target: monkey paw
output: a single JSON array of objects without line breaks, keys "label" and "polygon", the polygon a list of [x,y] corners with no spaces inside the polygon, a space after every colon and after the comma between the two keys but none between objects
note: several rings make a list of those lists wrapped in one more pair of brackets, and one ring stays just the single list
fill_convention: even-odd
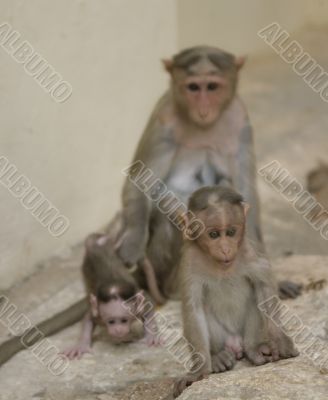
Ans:
[{"label": "monkey paw", "polygon": [[129,265],[133,265],[135,264],[144,257],[144,253],[145,247],[144,242],[142,238],[142,234],[131,231],[123,235],[122,241],[119,246],[118,251],[119,256],[125,264]]},{"label": "monkey paw", "polygon": [[205,378],[207,375],[201,374],[197,374],[195,375],[188,375],[182,378],[177,379],[174,384],[173,391],[173,397],[176,398],[188,387],[192,385],[193,383],[201,380]]},{"label": "monkey paw", "polygon": [[224,372],[232,369],[236,363],[236,359],[235,355],[232,351],[228,350],[222,350],[217,354],[212,356],[211,360],[212,362],[212,371],[215,373]]},{"label": "monkey paw", "polygon": [[261,365],[270,362],[279,360],[298,356],[299,354],[298,350],[294,346],[292,340],[286,335],[281,332],[279,332],[276,337],[272,339],[269,343],[264,343],[260,344],[257,348],[253,349],[245,349],[246,357],[255,365]]},{"label": "monkey paw", "polygon": [[91,353],[92,351],[90,345],[78,344],[61,352],[60,354],[65,356],[70,360],[77,359],[81,359],[82,355],[86,353]]},{"label": "monkey paw", "polygon": [[285,280],[287,281],[283,281],[279,282],[279,297],[282,299],[295,298],[302,294],[302,284],[297,284],[293,282],[289,281]]},{"label": "monkey paw", "polygon": [[292,340],[286,335],[282,332],[278,332],[278,337],[273,339],[279,359],[284,359],[298,356],[299,354],[298,350],[296,349]]},{"label": "monkey paw", "polygon": [[163,341],[160,335],[152,334],[146,334],[145,339],[145,343],[146,341],[147,346],[151,347],[152,346],[161,346],[163,343]]},{"label": "monkey paw", "polygon": [[262,365],[269,362],[279,360],[279,352],[277,346],[273,343],[263,343],[253,348],[245,348],[245,353],[249,361],[255,365]]}]

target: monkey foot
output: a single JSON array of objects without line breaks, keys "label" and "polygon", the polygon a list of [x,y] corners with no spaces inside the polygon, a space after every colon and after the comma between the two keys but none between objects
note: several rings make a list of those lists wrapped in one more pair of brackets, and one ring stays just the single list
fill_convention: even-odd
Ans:
[{"label": "monkey foot", "polygon": [[279,359],[285,359],[295,357],[299,355],[299,351],[295,348],[293,341],[286,335],[284,333],[280,332],[280,336],[275,340],[277,349],[279,355]]},{"label": "monkey foot", "polygon": [[196,375],[188,375],[182,378],[177,379],[174,384],[173,393],[173,397],[176,398],[188,387],[192,385],[193,383],[201,380],[205,378],[207,376],[203,374],[198,374]]},{"label": "monkey foot", "polygon": [[222,350],[211,358],[212,364],[212,371],[215,373],[224,372],[230,370],[235,366],[236,360],[235,354],[231,351],[227,350]]},{"label": "monkey foot", "polygon": [[279,284],[279,295],[281,299],[286,299],[291,298],[293,299],[301,295],[303,286],[301,285],[303,284],[297,284],[293,282],[289,281],[280,281]]},{"label": "monkey foot", "polygon": [[262,365],[269,362],[272,362],[287,358],[296,357],[299,353],[295,348],[293,343],[289,337],[281,333],[281,336],[274,339],[269,343],[260,344],[257,348],[253,349],[249,349],[245,351],[248,359],[255,365]]},{"label": "monkey foot", "polygon": [[250,362],[251,362],[255,365],[262,365],[266,363],[279,360],[279,352],[276,346],[269,344],[262,344],[257,347],[257,348],[245,350],[246,355]]}]

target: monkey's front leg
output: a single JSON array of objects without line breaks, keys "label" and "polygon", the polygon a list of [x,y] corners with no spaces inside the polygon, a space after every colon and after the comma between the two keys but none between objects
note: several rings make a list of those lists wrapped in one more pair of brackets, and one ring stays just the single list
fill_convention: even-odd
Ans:
[{"label": "monkey's front leg", "polygon": [[94,329],[94,323],[90,312],[88,312],[83,319],[81,336],[77,344],[61,352],[61,353],[67,357],[71,360],[75,359],[79,359],[86,353],[90,353],[91,351],[92,337],[92,333]]},{"label": "monkey's front leg", "polygon": [[212,354],[211,358],[212,366],[212,372],[217,373],[224,372],[232,369],[236,363],[237,360],[242,358],[243,354],[242,343],[242,338],[238,335],[233,335],[227,332],[225,328],[217,321],[212,319],[211,323],[209,324],[210,330],[210,336],[215,339],[215,343],[211,343],[211,350]]},{"label": "monkey's front leg", "polygon": [[147,228],[147,220],[140,222],[139,226],[133,227],[128,226],[124,231],[115,244],[115,248],[118,249],[118,254],[125,264],[129,265],[133,265],[144,258],[144,255],[148,238]]},{"label": "monkey's front leg", "polygon": [[232,350],[228,349],[223,349],[216,354],[211,356],[212,368],[212,372],[216,373],[223,372],[227,371],[232,369],[236,363],[236,356],[234,352]]},{"label": "monkey's front leg", "polygon": [[202,379],[210,374],[211,370],[211,361],[209,337],[207,323],[204,312],[201,306],[197,306],[190,301],[190,299],[183,297],[182,307],[184,318],[184,336],[193,347],[193,352],[200,354],[203,358],[203,363],[201,367],[185,376],[176,380],[173,391],[174,397],[178,397],[185,389],[193,383]]}]

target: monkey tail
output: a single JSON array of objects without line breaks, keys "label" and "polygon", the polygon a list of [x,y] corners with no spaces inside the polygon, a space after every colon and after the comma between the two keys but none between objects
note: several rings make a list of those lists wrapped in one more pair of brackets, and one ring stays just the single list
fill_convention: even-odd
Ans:
[{"label": "monkey tail", "polygon": [[[44,321],[39,324],[34,326],[21,335],[13,337],[4,342],[0,346],[0,366],[3,364],[21,350],[29,348],[41,339],[47,336],[54,334],[63,329],[81,320],[88,309],[88,304],[86,299],[82,299],[65,310]],[[38,335],[32,335],[31,340],[28,336],[28,332],[32,329],[37,332],[41,332],[42,338]],[[26,336],[26,341],[29,344],[24,344],[23,336]]]}]

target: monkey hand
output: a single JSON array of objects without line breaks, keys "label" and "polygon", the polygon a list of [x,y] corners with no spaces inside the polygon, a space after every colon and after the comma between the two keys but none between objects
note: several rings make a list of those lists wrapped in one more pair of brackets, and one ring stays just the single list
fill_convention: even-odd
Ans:
[{"label": "monkey hand", "polygon": [[164,343],[163,342],[160,336],[155,334],[147,333],[146,332],[145,341],[148,347],[155,346],[160,346]]},{"label": "monkey hand", "polygon": [[144,254],[146,245],[146,235],[142,235],[144,233],[136,230],[130,230],[125,232],[116,245],[118,249],[118,254],[125,264],[130,265],[134,265],[139,261],[144,258]]},{"label": "monkey hand", "polygon": [[78,344],[61,352],[60,354],[65,356],[70,360],[77,359],[81,359],[82,355],[86,353],[91,353],[92,351],[90,345],[85,343],[78,343]]},{"label": "monkey hand", "polygon": [[232,351],[228,350],[222,350],[217,354],[213,355],[211,359],[212,363],[212,371],[215,373],[224,372],[232,369],[236,363],[236,359],[235,355]]},{"label": "monkey hand", "polygon": [[173,397],[176,398],[188,387],[192,385],[193,383],[201,380],[207,377],[208,375],[209,374],[198,373],[197,374],[187,375],[181,378],[179,378],[175,381],[173,389]]}]

